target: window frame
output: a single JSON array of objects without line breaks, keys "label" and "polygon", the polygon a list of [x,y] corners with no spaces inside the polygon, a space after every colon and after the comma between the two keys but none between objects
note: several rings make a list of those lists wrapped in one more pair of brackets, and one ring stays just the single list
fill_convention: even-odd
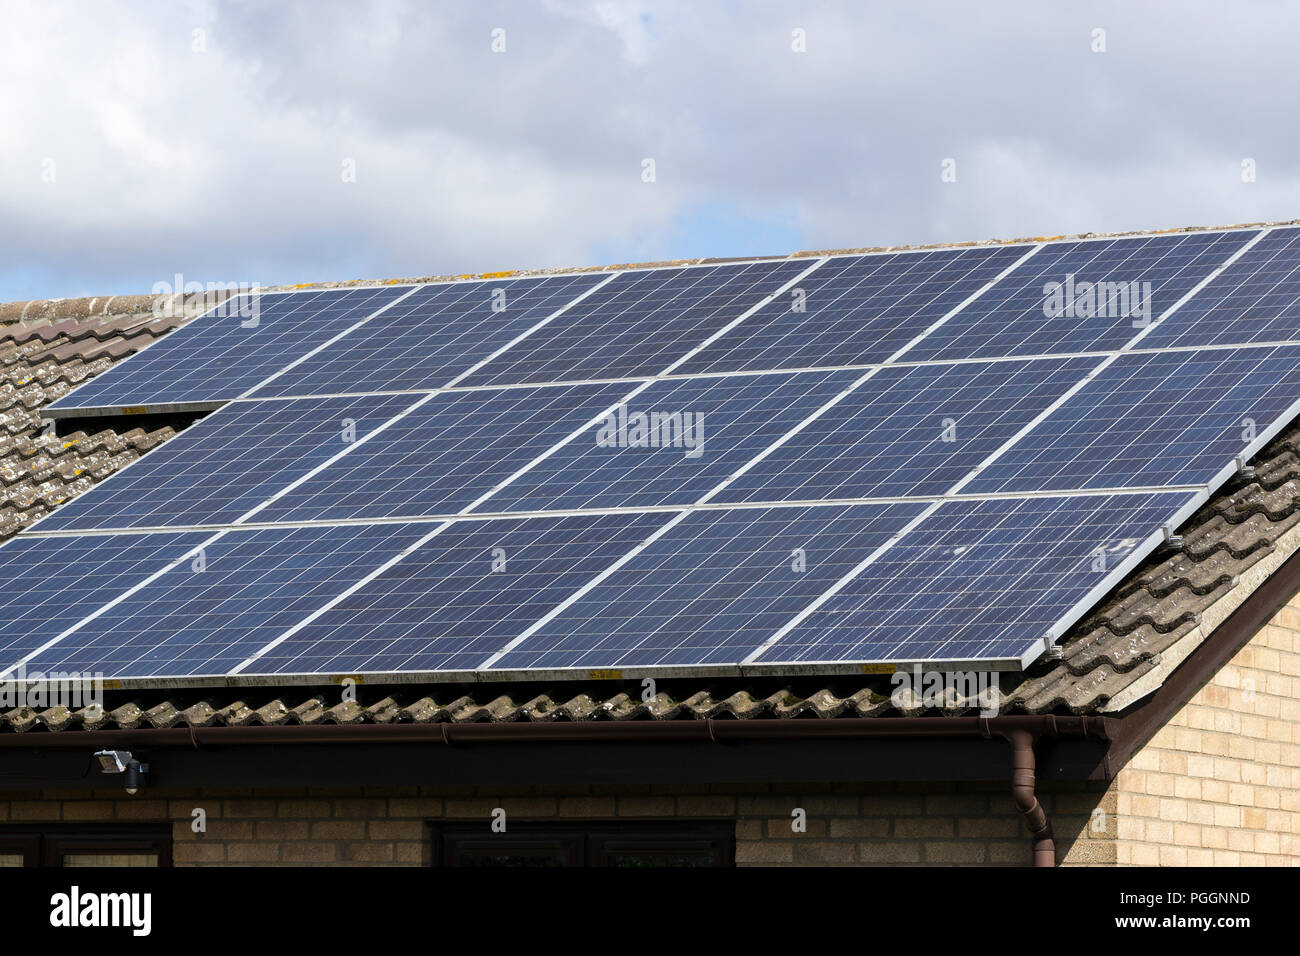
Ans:
[{"label": "window frame", "polygon": [[70,825],[37,823],[33,824],[0,824],[0,853],[22,853],[25,867],[62,868],[64,856],[74,854],[152,854],[157,856],[159,868],[173,866],[172,849],[173,840],[170,824],[79,824]]}]

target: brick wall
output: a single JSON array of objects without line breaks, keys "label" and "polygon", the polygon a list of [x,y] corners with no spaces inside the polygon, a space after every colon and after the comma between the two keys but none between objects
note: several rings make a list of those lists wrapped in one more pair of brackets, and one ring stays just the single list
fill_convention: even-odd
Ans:
[{"label": "brick wall", "polygon": [[[482,821],[486,833],[493,808],[504,807],[509,821],[538,820],[735,819],[739,865],[964,864],[1025,865],[1030,859],[1029,841],[1006,787],[969,787],[883,784],[819,788],[758,785],[746,787],[602,786],[507,791],[433,789],[330,791],[151,792],[128,798],[120,792],[24,794],[0,802],[0,820],[16,823],[44,821],[72,823],[172,821],[175,865],[375,864],[418,865],[428,862],[427,820]],[[1098,786],[1045,788],[1041,797],[1052,815],[1063,863],[1109,863],[1115,860],[1114,832],[1095,832],[1089,825],[1093,808],[1114,796]],[[206,833],[194,833],[190,826],[196,806],[206,810]],[[792,810],[803,809],[807,828],[797,834],[792,828]]]},{"label": "brick wall", "polygon": [[1300,601],[1293,599],[1141,749],[1118,775],[1118,863],[1138,865],[1271,865],[1300,863]]}]

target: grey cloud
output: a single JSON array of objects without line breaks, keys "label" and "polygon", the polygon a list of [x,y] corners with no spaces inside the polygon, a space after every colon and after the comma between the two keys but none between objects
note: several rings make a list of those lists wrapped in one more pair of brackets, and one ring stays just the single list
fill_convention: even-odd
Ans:
[{"label": "grey cloud", "polygon": [[[86,4],[13,6],[0,45],[0,174],[0,287],[40,295],[131,291],[181,270],[200,279],[287,281],[589,263],[599,249],[623,258],[677,255],[680,222],[704,205],[796,217],[805,248],[1239,221],[1293,216],[1300,173],[1292,44],[1300,13],[1277,4],[809,3],[626,3],[549,0],[538,7],[512,3]],[[1259,163],[1259,182],[1242,184],[1239,162],[1248,155]],[[940,183],[939,164],[947,156],[958,160],[958,183]],[[658,163],[658,183],[640,182],[640,161],[648,155]],[[791,52],[791,29],[806,29],[808,53]],[[1091,30],[1106,29],[1107,53],[1090,52]],[[494,27],[507,30],[507,54],[489,49]],[[343,159],[357,161],[357,183],[340,181]],[[42,161],[57,162],[57,182],[41,183]],[[207,53],[190,51],[194,29],[205,30]]]}]

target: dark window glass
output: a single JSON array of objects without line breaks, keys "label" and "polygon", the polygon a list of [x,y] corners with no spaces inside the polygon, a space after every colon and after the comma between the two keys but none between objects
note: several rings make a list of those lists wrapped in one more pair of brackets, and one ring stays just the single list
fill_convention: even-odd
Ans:
[{"label": "dark window glass", "polygon": [[121,827],[110,824],[93,827],[62,827],[44,824],[0,826],[0,866],[93,867],[107,866],[124,867],[158,867],[171,865],[172,838],[170,825]]}]

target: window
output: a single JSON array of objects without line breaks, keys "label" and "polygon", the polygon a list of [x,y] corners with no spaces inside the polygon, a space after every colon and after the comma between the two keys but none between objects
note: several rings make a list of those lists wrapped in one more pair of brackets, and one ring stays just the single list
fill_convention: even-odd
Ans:
[{"label": "window", "polygon": [[0,866],[93,867],[162,867],[171,865],[171,829],[169,825],[121,827],[109,824],[91,827],[62,827],[39,824],[27,826],[0,826]]},{"label": "window", "polygon": [[469,824],[436,823],[432,858],[437,866],[505,866],[534,867],[604,866],[623,867],[717,867],[734,865],[734,823],[730,821],[611,821],[586,823],[509,823],[505,833],[494,833],[486,822]]}]

